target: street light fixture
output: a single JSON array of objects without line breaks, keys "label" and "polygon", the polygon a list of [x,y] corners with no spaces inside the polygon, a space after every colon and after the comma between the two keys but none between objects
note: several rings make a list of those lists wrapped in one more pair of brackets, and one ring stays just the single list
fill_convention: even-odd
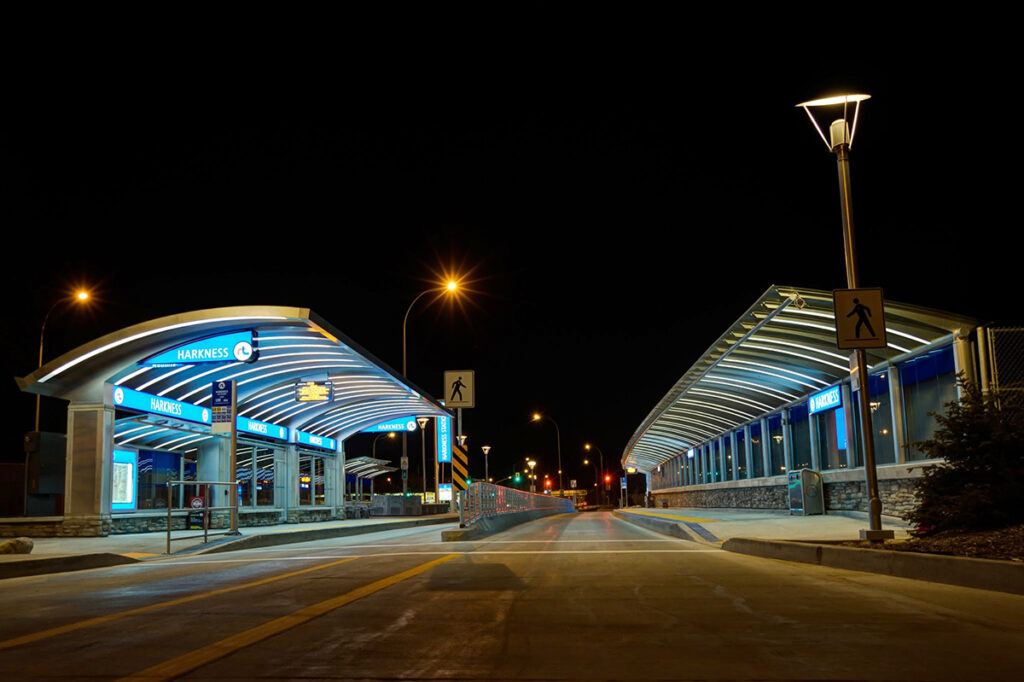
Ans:
[{"label": "street light fixture", "polygon": [[556,439],[558,463],[559,485],[559,495],[560,497],[564,496],[564,488],[562,478],[562,467],[560,447],[560,431],[556,422],[549,416],[538,413],[534,413],[531,421],[538,422],[546,420],[551,422],[554,426],[556,431]]},{"label": "street light fixture", "polygon": [[[845,94],[806,102],[796,105],[804,109],[818,133],[829,149],[836,154],[839,178],[844,244],[844,254],[848,289],[856,289],[859,285],[859,278],[853,222],[849,166],[849,151],[852,144],[858,119],[860,103],[871,97],[865,94]],[[879,496],[870,406],[867,398],[868,382],[866,352],[859,348],[854,351],[860,393],[859,408],[865,464],[865,474],[869,497],[870,530],[861,530],[861,538],[875,543],[894,536],[893,531],[882,531],[881,518],[882,504]],[[828,140],[811,112],[812,108],[842,106],[842,117],[835,120],[830,124]],[[854,105],[852,126],[848,120],[849,107]]]},{"label": "street light fixture", "polygon": [[[90,295],[88,291],[84,290],[79,290],[72,296],[66,296],[59,299],[51,306],[44,317],[41,327],[39,340],[38,359],[38,368],[42,368],[43,362],[44,338],[46,326],[51,313],[59,306],[64,303],[84,303],[90,300]],[[36,397],[34,431],[38,432],[40,427],[40,401],[41,395],[37,392]]]},{"label": "street light fixture", "polygon": [[486,483],[490,481],[489,475],[488,458],[489,453],[492,447],[488,445],[482,445],[481,449],[485,457],[485,475],[484,479]]},{"label": "street light fixture", "polygon": [[531,459],[531,460],[526,461],[530,471],[530,492],[535,493],[536,491],[535,486],[534,469],[537,463],[536,461]]},{"label": "street light fixture", "polygon": [[[455,294],[458,289],[458,285],[457,281],[453,279],[449,279],[443,286],[430,288],[419,293],[412,301],[408,307],[403,319],[402,334],[402,377],[407,379],[407,323],[410,314],[417,302],[424,296],[430,293]],[[402,439],[402,456],[404,462],[407,455],[407,433],[403,432]],[[406,492],[407,481],[403,478],[403,493]]]}]

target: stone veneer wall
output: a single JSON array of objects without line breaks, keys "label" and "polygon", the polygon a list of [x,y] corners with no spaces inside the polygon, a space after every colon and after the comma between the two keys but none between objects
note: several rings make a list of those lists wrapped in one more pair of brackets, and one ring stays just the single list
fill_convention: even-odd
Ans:
[{"label": "stone veneer wall", "polygon": [[[653,491],[657,507],[693,507],[788,510],[787,486],[785,476],[772,478],[710,484]],[[884,514],[903,517],[916,506],[915,480],[922,476],[925,469],[934,466],[935,462],[878,467],[879,491]],[[824,494],[826,510],[868,512],[868,501],[863,469],[823,472]]]}]

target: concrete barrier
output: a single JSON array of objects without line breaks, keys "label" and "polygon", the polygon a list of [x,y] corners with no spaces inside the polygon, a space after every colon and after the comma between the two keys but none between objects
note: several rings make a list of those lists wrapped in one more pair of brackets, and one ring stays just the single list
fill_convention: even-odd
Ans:
[{"label": "concrete barrier", "polygon": [[14,561],[0,561],[0,579],[12,578],[101,568],[126,564],[138,563],[138,559],[114,553],[95,553],[89,554],[46,556],[24,558]]},{"label": "concrete barrier", "polygon": [[612,515],[616,517],[638,526],[663,534],[685,540],[700,542],[701,540],[696,534],[683,524],[668,519],[624,512],[614,511]]},{"label": "concrete barrier", "polygon": [[991,560],[903,551],[866,549],[829,544],[743,538],[730,538],[721,547],[726,550],[755,556],[893,576],[925,581],[1020,594],[1024,594],[1024,564],[1008,561]]},{"label": "concrete barrier", "polygon": [[455,530],[442,531],[442,541],[449,542],[468,541],[480,539],[506,530],[517,525],[555,514],[571,513],[557,510],[531,510],[527,511],[513,512],[493,516],[480,519],[467,528]]},{"label": "concrete barrier", "polygon": [[[443,516],[423,516],[405,520],[399,520],[361,525],[351,525],[291,531],[277,531],[222,540],[214,544],[200,547],[195,554],[210,554],[313,541],[407,528],[456,522],[458,518],[451,514]],[[186,553],[192,550],[185,550],[179,553]]]}]

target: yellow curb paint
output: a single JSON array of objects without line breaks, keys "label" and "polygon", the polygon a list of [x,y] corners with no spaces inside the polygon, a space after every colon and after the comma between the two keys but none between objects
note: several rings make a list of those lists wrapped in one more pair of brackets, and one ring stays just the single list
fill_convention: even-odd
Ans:
[{"label": "yellow curb paint", "polygon": [[121,553],[120,555],[125,557],[137,559],[146,558],[157,556],[163,556],[162,554],[154,553],[131,552],[127,553]]},{"label": "yellow curb paint", "polygon": [[347,604],[415,576],[461,555],[450,554],[374,582],[333,598],[303,608],[290,614],[275,619],[261,625],[223,639],[210,645],[156,665],[123,678],[121,680],[163,680],[176,678],[209,663],[229,655],[241,649],[298,626]]},{"label": "yellow curb paint", "polygon": [[110,622],[131,616],[179,605],[205,598],[241,590],[324,569],[354,560],[359,557],[349,557],[337,561],[255,581],[180,598],[85,620],[7,640],[0,641],[0,650],[22,645],[85,628]]}]

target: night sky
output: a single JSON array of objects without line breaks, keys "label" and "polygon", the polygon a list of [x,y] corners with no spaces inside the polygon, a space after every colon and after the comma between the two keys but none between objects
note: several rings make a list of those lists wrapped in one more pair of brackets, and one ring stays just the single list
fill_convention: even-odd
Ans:
[{"label": "night sky", "polygon": [[[478,407],[463,413],[476,476],[483,475],[479,445],[492,445],[491,474],[507,475],[515,459],[534,454],[553,473],[556,435],[550,424],[530,424],[530,413],[540,409],[558,422],[566,477],[583,476],[583,442],[593,442],[614,465],[635,428],[699,355],[773,283],[827,289],[845,286],[836,162],[795,103],[844,90],[868,92],[852,152],[853,200],[863,286],[883,286],[888,298],[1001,322],[1019,322],[1016,249],[1008,241],[1020,218],[1008,210],[1019,180],[1010,132],[998,128],[1013,110],[992,95],[1005,87],[1002,57],[959,49],[939,36],[910,45],[879,36],[841,60],[819,46],[782,57],[769,44],[725,43],[699,50],[660,35],[647,42],[638,26],[662,24],[662,16],[631,17],[629,50],[608,15],[602,32],[558,33],[572,23],[545,24],[544,39],[492,44],[481,32],[468,44],[445,39],[444,54],[381,41],[373,52],[343,51],[325,56],[224,51],[209,61],[174,56],[134,59],[114,49],[95,60],[57,53],[34,62],[8,93],[2,133],[5,317],[2,349],[7,377],[24,376],[35,367],[40,323],[49,306],[78,283],[92,288],[96,300],[87,310],[57,309],[47,325],[46,360],[123,326],[178,312],[229,305],[271,304],[309,307],[386,363],[400,370],[402,318],[413,297],[451,271],[463,279],[466,292],[458,304],[417,305],[409,321],[409,378],[426,391],[439,396],[443,369],[475,369]],[[6,380],[2,459],[21,459],[21,435],[32,427],[33,399]],[[44,401],[43,430],[64,430],[64,411],[58,401]]]}]

